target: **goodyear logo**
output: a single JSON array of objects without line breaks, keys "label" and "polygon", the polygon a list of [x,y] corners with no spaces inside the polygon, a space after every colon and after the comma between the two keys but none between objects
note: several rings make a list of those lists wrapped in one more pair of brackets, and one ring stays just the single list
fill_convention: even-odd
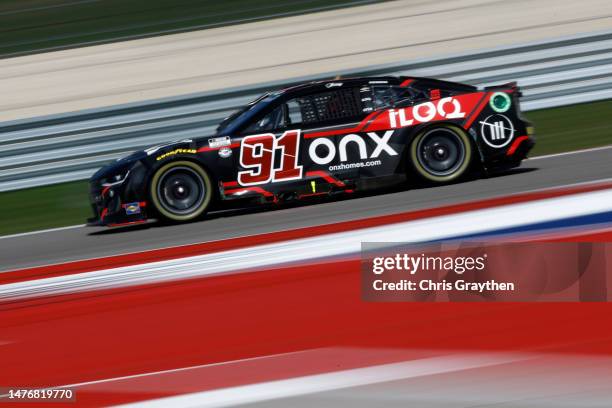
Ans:
[{"label": "goodyear logo", "polygon": [[126,215],[130,215],[139,214],[141,211],[139,202],[135,202],[133,203],[124,204],[121,206],[125,209]]},{"label": "goodyear logo", "polygon": [[195,154],[197,151],[194,149],[185,149],[179,148],[161,155],[156,158],[157,161],[162,160],[168,157],[178,154]]}]

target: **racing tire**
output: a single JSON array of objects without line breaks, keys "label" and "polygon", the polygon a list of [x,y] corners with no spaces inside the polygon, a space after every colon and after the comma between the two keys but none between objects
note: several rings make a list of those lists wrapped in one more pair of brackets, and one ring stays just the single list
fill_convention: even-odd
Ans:
[{"label": "racing tire", "polygon": [[470,166],[472,158],[472,146],[469,137],[463,129],[452,125],[442,125],[428,128],[419,133],[412,141],[409,149],[411,165],[418,176],[428,182],[436,184],[448,183],[456,180],[465,175]]},{"label": "racing tire", "polygon": [[150,183],[150,198],[156,212],[166,221],[185,222],[193,220],[204,214],[211,202],[213,194],[211,179],[202,167],[190,161],[176,161],[165,164],[155,171]]}]

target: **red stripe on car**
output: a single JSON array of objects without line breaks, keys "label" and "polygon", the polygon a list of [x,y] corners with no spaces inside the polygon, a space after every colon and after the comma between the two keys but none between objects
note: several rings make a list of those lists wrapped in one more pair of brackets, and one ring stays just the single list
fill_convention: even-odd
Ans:
[{"label": "red stripe on car", "polygon": [[507,156],[510,156],[514,154],[522,142],[528,139],[529,137],[525,135],[516,138],[514,142],[513,142],[511,146],[506,153]]},{"label": "red stripe on car", "polygon": [[489,92],[484,93],[482,100],[478,103],[478,104],[474,110],[470,115],[466,121],[463,128],[467,129],[471,126],[474,121],[482,111],[486,105],[491,95],[491,93]]},{"label": "red stripe on car", "polygon": [[310,133],[305,133],[304,136],[306,138],[311,138],[329,136],[358,132],[364,128],[373,117],[381,112],[372,112],[356,126],[352,128],[346,128],[327,131],[316,132]]},{"label": "red stripe on car", "polygon": [[226,195],[234,195],[245,191],[249,191],[258,193],[267,197],[275,196],[274,195],[274,194],[262,188],[258,187],[245,187],[237,189],[231,190],[224,191]]}]

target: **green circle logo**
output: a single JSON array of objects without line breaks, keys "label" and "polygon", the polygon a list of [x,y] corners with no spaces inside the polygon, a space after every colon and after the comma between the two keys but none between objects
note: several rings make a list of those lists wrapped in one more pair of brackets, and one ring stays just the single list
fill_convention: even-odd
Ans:
[{"label": "green circle logo", "polygon": [[503,92],[496,92],[491,96],[490,101],[490,106],[494,111],[499,113],[503,113],[509,110],[511,105],[511,98],[507,93]]}]

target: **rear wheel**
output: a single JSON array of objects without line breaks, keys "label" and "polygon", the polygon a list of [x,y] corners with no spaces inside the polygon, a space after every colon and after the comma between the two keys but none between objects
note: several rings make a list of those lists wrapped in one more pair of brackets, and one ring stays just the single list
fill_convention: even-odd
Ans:
[{"label": "rear wheel", "polygon": [[204,213],[210,204],[213,192],[210,178],[204,169],[191,161],[177,161],[168,163],[158,169],[152,177],[150,185],[150,192],[152,204],[160,215],[165,219],[178,222],[191,221]]},{"label": "rear wheel", "polygon": [[410,148],[411,163],[416,173],[425,180],[436,183],[447,183],[458,179],[467,172],[472,158],[472,147],[468,136],[461,128],[451,125],[444,125],[426,129],[413,138]]}]

